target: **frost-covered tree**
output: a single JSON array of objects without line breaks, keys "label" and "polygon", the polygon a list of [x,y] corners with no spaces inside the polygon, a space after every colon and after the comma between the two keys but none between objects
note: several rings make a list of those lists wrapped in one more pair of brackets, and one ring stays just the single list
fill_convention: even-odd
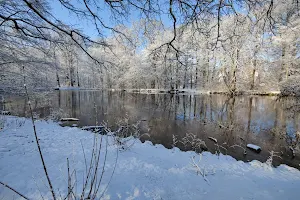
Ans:
[{"label": "frost-covered tree", "polygon": [[[51,7],[50,0],[2,0],[0,4],[0,26],[2,46],[0,50],[0,55],[2,59],[1,68],[1,81],[13,79],[14,75],[8,75],[9,70],[20,74],[21,65],[23,65],[31,77],[46,79],[38,83],[50,86],[63,85],[67,76],[71,86],[80,85],[84,87],[107,88],[147,88],[219,90],[224,90],[234,94],[237,90],[270,89],[274,82],[272,77],[277,77],[282,81],[298,74],[299,24],[298,16],[299,12],[297,1],[269,0],[229,0],[205,1],[189,0],[185,1],[177,0],[163,0],[143,1],[133,0],[111,1],[98,1],[78,0],[77,2],[56,0],[55,2],[62,7],[62,11],[69,12],[71,17],[77,18],[88,21],[95,29],[98,35],[92,38],[69,24],[56,18]],[[132,18],[133,13],[140,16],[141,20],[128,23],[124,21]],[[103,9],[108,10],[105,14],[110,16],[110,21],[103,20]],[[281,75],[277,74],[278,70],[274,70],[279,64],[281,68]],[[76,51],[67,48],[70,42]]]}]

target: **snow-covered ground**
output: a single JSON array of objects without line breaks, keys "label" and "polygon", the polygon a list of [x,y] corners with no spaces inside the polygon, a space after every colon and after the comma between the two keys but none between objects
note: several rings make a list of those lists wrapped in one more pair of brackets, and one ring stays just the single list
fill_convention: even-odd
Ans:
[{"label": "snow-covered ground", "polygon": [[[105,189],[114,168],[117,155],[117,163],[111,182],[102,198],[107,199],[173,199],[183,200],[190,199],[268,199],[300,199],[300,171],[285,165],[273,168],[266,164],[256,161],[248,163],[237,161],[233,157],[222,155],[214,155],[205,151],[201,156],[193,152],[183,152],[176,148],[167,149],[160,145],[153,146],[151,142],[142,143],[138,140],[126,138],[125,149],[120,148],[117,153],[117,147],[112,136],[104,136],[109,145],[107,151],[108,152],[103,182],[101,192]],[[30,198],[34,199],[51,198],[38,153],[30,120],[17,117],[6,117],[1,119],[5,122],[5,126],[0,132],[0,181],[4,182]],[[67,158],[69,158],[71,168],[76,170],[78,191],[80,189],[85,168],[82,145],[86,155],[91,155],[94,134],[74,127],[62,127],[51,121],[37,121],[36,125],[42,149],[52,182],[58,196],[67,194]],[[19,197],[4,187],[0,185],[0,199],[18,199]],[[198,165],[199,169],[191,164],[193,156]],[[201,174],[205,174],[204,178]]]}]

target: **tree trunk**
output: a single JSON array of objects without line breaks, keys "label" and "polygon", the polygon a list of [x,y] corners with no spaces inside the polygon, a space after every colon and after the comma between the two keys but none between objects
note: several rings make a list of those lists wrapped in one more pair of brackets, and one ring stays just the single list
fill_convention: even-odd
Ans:
[{"label": "tree trunk", "polygon": [[59,76],[57,70],[56,71],[56,75],[57,83],[58,87],[61,87],[60,84]]},{"label": "tree trunk", "polygon": [[191,65],[190,74],[190,89],[194,88],[193,87],[193,72],[192,71],[193,67]]},{"label": "tree trunk", "polygon": [[253,66],[252,74],[251,79],[252,79],[251,82],[250,86],[250,90],[254,90],[255,84],[255,80],[256,66],[257,62],[256,58],[256,54],[255,56]]},{"label": "tree trunk", "polygon": [[102,89],[103,89],[104,83],[103,75],[103,71],[102,68],[99,69],[100,71],[99,75],[100,73],[100,84]]},{"label": "tree trunk", "polygon": [[174,85],[173,73],[173,69],[171,64],[169,65],[170,73],[170,89],[173,90],[174,90],[174,87],[175,83]]},{"label": "tree trunk", "polygon": [[70,68],[70,82],[72,88],[74,85],[74,70],[73,66],[71,67]]},{"label": "tree trunk", "polygon": [[257,62],[257,61],[258,45],[255,46],[254,57],[253,68],[252,73],[251,80],[252,78],[250,86],[250,90],[254,90],[255,84],[255,77]]},{"label": "tree trunk", "polygon": [[187,74],[187,61],[185,64],[184,75],[183,88],[184,90],[186,88],[186,84]]},{"label": "tree trunk", "polygon": [[213,82],[215,76],[216,68],[216,62],[214,57],[213,70],[212,68],[211,82]]},{"label": "tree trunk", "polygon": [[179,71],[178,66],[178,62],[176,65],[176,84],[175,88],[178,89],[179,87],[179,83],[180,85],[179,80],[179,76],[178,75]]},{"label": "tree trunk", "polygon": [[248,113],[248,117],[247,130],[247,134],[249,134],[251,129],[251,125],[252,115],[252,105],[253,97],[251,97],[249,98]]},{"label": "tree trunk", "polygon": [[283,81],[285,77],[286,78],[287,78],[288,72],[286,61],[286,48],[287,48],[285,44],[284,43],[282,47],[281,62],[281,72],[280,76],[279,81]]},{"label": "tree trunk", "polygon": [[209,52],[207,49],[207,55],[206,70],[206,84],[208,84],[209,78],[210,73],[209,75],[209,70],[210,62],[209,64],[210,61],[209,56]]},{"label": "tree trunk", "polygon": [[195,80],[194,88],[197,89],[198,79],[198,63],[197,61],[196,67]]},{"label": "tree trunk", "polygon": [[74,80],[75,82],[74,75],[74,65],[72,52],[70,49],[68,52],[69,55],[68,56],[69,74],[70,86],[73,87],[74,85]]},{"label": "tree trunk", "polygon": [[236,73],[238,66],[239,52],[238,48],[236,51],[236,59],[234,63],[234,65],[232,71],[232,80],[231,84],[232,82],[231,87],[232,85],[231,90],[231,95],[234,95],[236,93],[237,85],[236,87],[237,80]]},{"label": "tree trunk", "polygon": [[156,66],[157,65],[153,64],[154,78],[155,79],[151,80],[151,86],[149,86],[153,89],[157,88],[156,87]]},{"label": "tree trunk", "polygon": [[255,76],[256,70],[255,67],[252,71],[252,75],[251,80],[252,78],[250,86],[250,90],[254,90],[255,82]]},{"label": "tree trunk", "polygon": [[205,88],[206,84],[205,80],[206,74],[206,70],[205,66],[202,70],[202,87]]},{"label": "tree trunk", "polygon": [[294,41],[290,48],[291,48],[291,61],[292,61],[290,70],[289,71],[289,75],[300,75],[300,70],[299,59],[297,57],[297,50],[298,52],[297,43],[298,42]]},{"label": "tree trunk", "polygon": [[80,87],[79,75],[78,68],[78,63],[77,65],[77,86]]},{"label": "tree trunk", "polygon": [[55,52],[55,48],[54,51],[54,59],[56,71],[56,75],[57,85],[59,87],[61,87],[60,84],[59,76],[58,71],[57,61]]}]

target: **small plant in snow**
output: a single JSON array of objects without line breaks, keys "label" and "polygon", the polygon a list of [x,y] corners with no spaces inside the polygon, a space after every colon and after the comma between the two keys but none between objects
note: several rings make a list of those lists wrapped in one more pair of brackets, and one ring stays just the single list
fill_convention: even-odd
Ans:
[{"label": "small plant in snow", "polygon": [[129,122],[129,117],[126,113],[126,117],[123,117],[125,118],[119,120],[117,124],[119,128],[118,129],[115,133],[117,133],[115,134],[121,138],[131,137],[130,136],[137,138],[135,137],[140,137],[139,127],[140,123],[140,121],[135,122],[137,123],[131,124]]},{"label": "small plant in snow", "polygon": [[173,142],[172,146],[175,147],[177,146],[175,145],[179,142],[178,141],[175,135],[173,133],[172,138],[172,142]]},{"label": "small plant in snow", "polygon": [[0,115],[0,130],[4,129],[6,121],[6,118],[2,115]]},{"label": "small plant in snow", "polygon": [[204,166],[202,166],[201,168],[200,163],[202,159],[202,154],[199,154],[199,158],[196,162],[195,157],[197,156],[193,156],[191,159],[191,165],[195,170],[197,174],[202,176],[205,181],[209,183],[208,179],[206,177],[207,175],[211,175],[215,174],[215,169],[213,168],[207,168]]},{"label": "small plant in snow", "polygon": [[17,127],[22,127],[25,123],[25,119],[16,119],[15,122]]},{"label": "small plant in snow", "polygon": [[[114,139],[116,143],[117,144],[118,144],[120,150],[127,150],[131,147],[133,146],[136,141],[136,138],[139,138],[144,135],[148,135],[150,137],[147,133],[141,135],[140,132],[139,127],[140,121],[139,121],[134,124],[129,124],[128,119],[128,118],[126,118],[118,123],[118,127],[119,127],[117,131],[115,131],[115,135]],[[107,125],[104,124],[104,126],[107,130]]]},{"label": "small plant in snow", "polygon": [[8,119],[4,116],[0,115],[0,130],[4,129],[5,128],[15,128],[13,129],[21,127],[25,124],[25,119],[19,118],[21,119],[17,118],[9,121],[6,120]]},{"label": "small plant in snow", "polygon": [[292,152],[292,156],[294,157],[296,156],[296,152],[299,151],[300,147],[300,131],[298,131],[294,134],[296,135],[292,138],[291,136],[290,140],[290,144],[289,148]]},{"label": "small plant in snow", "polygon": [[186,136],[184,138],[183,137],[181,142],[186,148],[189,144],[190,145],[192,149],[196,151],[197,150],[207,150],[207,147],[205,142],[199,138],[197,138],[197,136],[195,134],[191,133],[186,133]]},{"label": "small plant in snow", "polygon": [[279,155],[276,155],[280,153],[272,151],[271,150],[270,155],[267,160],[266,163],[268,166],[273,166],[273,158],[276,157],[282,159]]},{"label": "small plant in snow", "polygon": [[215,145],[217,148],[216,155],[217,153],[218,157],[221,152],[222,154],[221,149],[225,150],[225,155],[227,155],[227,148],[223,147],[225,146],[219,145],[217,142]]},{"label": "small plant in snow", "polygon": [[48,118],[48,119],[57,120],[61,119],[62,118],[68,117],[68,115],[63,109],[59,108],[60,109],[55,109],[51,108],[49,117]]}]

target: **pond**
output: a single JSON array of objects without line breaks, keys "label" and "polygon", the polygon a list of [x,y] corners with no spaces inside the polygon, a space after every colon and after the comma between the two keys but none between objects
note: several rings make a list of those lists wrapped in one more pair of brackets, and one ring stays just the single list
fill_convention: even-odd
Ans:
[{"label": "pond", "polygon": [[[300,169],[299,138],[296,133],[300,131],[300,99],[291,97],[285,98],[262,96],[238,96],[232,99],[225,95],[198,95],[176,94],[143,94],[122,92],[100,91],[70,90],[68,91],[57,91],[32,95],[30,98],[34,109],[35,117],[47,119],[58,119],[62,117],[72,117],[79,118],[78,122],[67,123],[62,125],[75,125],[79,127],[107,123],[112,130],[116,130],[121,126],[134,123],[142,141],[149,140],[156,144],[161,144],[167,148],[172,148],[176,146],[185,151],[190,150],[200,151],[204,149],[214,153],[228,154],[239,160],[245,161],[258,160],[264,162],[269,158],[271,150],[275,152],[273,163],[276,167],[282,163]],[[5,96],[6,103],[0,103],[0,109],[10,111],[12,115],[29,116],[28,106],[24,97]],[[262,151],[258,154],[245,146],[250,143],[260,146]],[[291,147],[296,151],[295,155],[291,152]]]}]

